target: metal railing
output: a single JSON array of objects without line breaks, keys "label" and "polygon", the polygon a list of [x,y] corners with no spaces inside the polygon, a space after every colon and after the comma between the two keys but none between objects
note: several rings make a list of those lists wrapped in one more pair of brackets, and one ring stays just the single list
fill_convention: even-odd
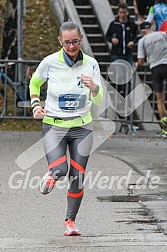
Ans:
[{"label": "metal railing", "polygon": [[[29,86],[29,82],[33,72],[39,63],[39,61],[23,60],[0,60],[0,119],[28,119],[32,118],[32,115],[30,107]],[[21,72],[19,71],[20,67],[20,65],[22,70]]]},{"label": "metal railing", "polygon": [[[157,115],[157,107],[156,102],[155,93],[151,91],[148,99],[143,98],[143,102],[141,102],[140,106],[136,106],[136,100],[140,96],[138,92],[142,92],[142,95],[144,95],[148,92],[148,88],[146,91],[146,82],[145,78],[142,85],[140,79],[137,79],[138,75],[135,70],[132,77],[130,81],[130,90],[129,88],[129,84],[123,85],[116,85],[108,78],[108,74],[105,79],[103,78],[104,95],[103,110],[103,117],[110,119],[116,122],[120,122],[129,125],[133,126],[134,124],[142,126],[144,129],[144,125],[149,124],[158,124]],[[0,119],[33,119],[30,107],[29,87],[29,83],[32,73],[36,68],[40,61],[21,60],[23,61],[13,60],[0,60],[0,105]],[[23,71],[22,76],[22,80],[20,83],[18,80],[18,64],[22,64]],[[46,83],[43,87],[42,95],[42,99],[45,100]],[[109,65],[106,65],[107,71],[108,72]],[[144,78],[146,77],[146,72],[145,70]],[[118,72],[118,77],[120,77],[120,72]],[[165,83],[164,87],[166,91],[166,84]],[[140,89],[136,89],[140,87]]]},{"label": "metal railing", "polygon": [[[133,129],[134,125],[142,129],[147,130],[159,130],[159,118],[155,93],[152,89],[152,85],[151,81],[147,81],[146,77],[148,73],[148,64],[143,65],[143,72],[142,81],[139,77],[140,73],[135,69],[134,70],[131,78],[129,83],[120,85],[120,80],[117,82],[118,79],[120,79],[122,74],[126,75],[127,71],[121,71],[115,72],[116,77],[114,78],[117,79],[114,83],[110,77],[110,73],[108,72],[111,66],[108,62],[108,64],[104,63],[100,63],[101,67],[106,67],[106,76],[103,76],[104,100],[103,109],[99,110],[97,106],[95,114],[99,115],[101,111],[106,111],[102,113],[102,117],[112,120],[116,122],[121,122],[121,126],[124,125]],[[164,86],[164,93],[166,96],[166,89],[167,85],[165,81]],[[119,84],[114,84],[118,82]]]}]

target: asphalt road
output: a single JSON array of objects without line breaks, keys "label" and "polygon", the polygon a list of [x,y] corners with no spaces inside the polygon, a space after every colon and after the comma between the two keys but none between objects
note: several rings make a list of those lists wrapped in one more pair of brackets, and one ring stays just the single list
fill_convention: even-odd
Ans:
[{"label": "asphalt road", "polygon": [[[107,140],[91,155],[87,169],[87,179],[85,183],[85,195],[77,218],[76,223],[82,234],[80,237],[63,237],[63,223],[66,210],[66,198],[67,184],[62,181],[59,184],[49,195],[45,196],[41,195],[38,188],[39,181],[47,169],[46,161],[42,154],[42,143],[39,142],[37,151],[41,152],[41,159],[28,168],[27,164],[32,156],[36,158],[36,154],[24,151],[40,140],[42,134],[31,132],[0,132],[0,166],[1,171],[0,184],[0,251],[19,252],[42,251],[82,251],[88,251],[136,252],[140,251],[147,252],[167,251],[167,178],[166,174],[167,166],[167,139],[156,138],[153,132],[146,133],[139,133],[135,136],[125,135],[118,134]],[[24,152],[26,159],[19,168],[17,164],[18,156]]]}]

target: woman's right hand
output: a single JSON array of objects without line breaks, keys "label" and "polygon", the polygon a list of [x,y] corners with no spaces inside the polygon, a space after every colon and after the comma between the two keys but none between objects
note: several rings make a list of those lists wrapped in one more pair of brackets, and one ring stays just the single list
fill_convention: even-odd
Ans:
[{"label": "woman's right hand", "polygon": [[33,117],[36,119],[43,119],[46,115],[46,110],[42,108],[37,108],[33,114]]}]

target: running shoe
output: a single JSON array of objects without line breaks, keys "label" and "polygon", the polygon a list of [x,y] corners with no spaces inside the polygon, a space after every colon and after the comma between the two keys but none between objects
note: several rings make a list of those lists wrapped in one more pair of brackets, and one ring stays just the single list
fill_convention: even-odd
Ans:
[{"label": "running shoe", "polygon": [[164,137],[166,138],[167,136],[167,130],[162,129],[161,131],[157,133],[159,136]]},{"label": "running shoe", "polygon": [[162,117],[159,123],[162,129],[166,131],[167,129],[167,117],[163,117],[163,119]]},{"label": "running shoe", "polygon": [[42,194],[46,194],[50,193],[53,189],[56,182],[56,180],[52,178],[50,174],[49,173],[48,171],[43,177],[40,183],[40,191]]},{"label": "running shoe", "polygon": [[78,230],[76,226],[74,221],[72,220],[68,220],[64,222],[64,228],[65,232],[64,230],[64,235],[68,236],[77,235],[81,235],[80,231]]}]

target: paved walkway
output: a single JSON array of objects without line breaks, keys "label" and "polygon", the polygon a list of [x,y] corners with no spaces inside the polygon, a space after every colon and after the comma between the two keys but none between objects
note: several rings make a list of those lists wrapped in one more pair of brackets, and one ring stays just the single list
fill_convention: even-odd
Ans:
[{"label": "paved walkway", "polygon": [[[136,252],[140,251],[147,252],[167,251],[167,186],[166,174],[167,166],[167,139],[156,138],[154,132],[138,132],[137,136],[123,135],[118,134],[107,140],[92,154],[88,164],[87,175],[87,180],[85,186],[85,195],[76,222],[82,233],[82,237],[63,237],[63,224],[66,207],[66,196],[67,186],[62,180],[52,193],[46,196],[40,195],[37,185],[40,179],[45,172],[47,164],[44,157],[34,165],[27,169],[21,169],[15,162],[18,156],[29,147],[40,139],[41,133],[25,132],[0,132],[0,167],[1,171],[0,182],[0,211],[1,215],[0,222],[0,251],[19,252],[42,251],[66,251],[88,251]],[[60,189],[63,185],[65,189]]]}]

